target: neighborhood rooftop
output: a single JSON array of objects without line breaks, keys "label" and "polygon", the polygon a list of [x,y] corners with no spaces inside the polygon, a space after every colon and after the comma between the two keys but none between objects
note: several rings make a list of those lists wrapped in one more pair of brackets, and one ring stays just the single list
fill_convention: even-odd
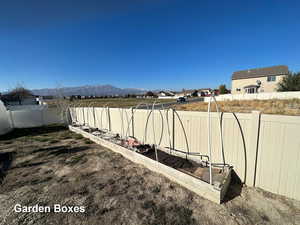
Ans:
[{"label": "neighborhood rooftop", "polygon": [[284,65],[278,65],[280,66],[275,66],[269,67],[252,69],[239,71],[234,72],[232,76],[232,80],[243,79],[251,78],[262,77],[273,75],[284,75],[288,74],[288,67]]}]

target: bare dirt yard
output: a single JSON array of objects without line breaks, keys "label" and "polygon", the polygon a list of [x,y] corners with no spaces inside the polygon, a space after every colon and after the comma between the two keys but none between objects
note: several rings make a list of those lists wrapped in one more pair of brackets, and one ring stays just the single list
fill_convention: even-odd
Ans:
[{"label": "bare dirt yard", "polygon": [[[241,188],[238,180],[233,180],[224,203],[220,205],[211,202],[170,181],[164,177],[128,160],[113,152],[59,126],[18,130],[0,138],[0,225],[35,224],[46,224],[75,225],[84,224],[91,225],[95,224],[108,225],[114,224],[143,225],[180,225],[199,224],[216,225],[233,224],[237,225],[248,224],[276,224],[281,225],[300,224],[300,202],[253,188],[245,187]],[[57,204],[68,206],[85,206],[85,213],[56,213],[52,210],[48,213],[20,213],[14,212],[14,207],[17,203],[23,206],[33,206],[37,204],[41,206],[51,206]]]},{"label": "bare dirt yard", "polygon": [[[254,110],[258,110],[265,114],[269,114],[292,115],[300,115],[300,99],[296,99],[282,100],[275,99],[273,100],[245,100],[223,101],[217,101],[219,107],[222,112],[233,112],[248,113]],[[174,107],[178,110],[195,111],[207,111],[208,103],[204,102],[196,102],[190,103],[177,105]],[[216,111],[215,105],[216,104],[212,103],[212,111]]]}]

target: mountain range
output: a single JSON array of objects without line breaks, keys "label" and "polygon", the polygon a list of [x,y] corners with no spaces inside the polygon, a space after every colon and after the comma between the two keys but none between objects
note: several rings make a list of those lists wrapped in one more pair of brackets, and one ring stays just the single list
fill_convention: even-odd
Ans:
[{"label": "mountain range", "polygon": [[117,95],[121,96],[129,94],[142,94],[146,92],[147,90],[140,89],[134,88],[121,88],[115,87],[111,85],[86,85],[84,86],[72,87],[52,88],[48,88],[31,90],[34,95],[45,96],[70,96],[74,95],[89,96],[98,96],[113,95]]}]

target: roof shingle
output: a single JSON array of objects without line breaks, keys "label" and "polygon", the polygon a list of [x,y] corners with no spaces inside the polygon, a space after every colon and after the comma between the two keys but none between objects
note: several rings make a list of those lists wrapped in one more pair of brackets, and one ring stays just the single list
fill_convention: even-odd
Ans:
[{"label": "roof shingle", "polygon": [[280,66],[276,66],[261,68],[251,69],[247,70],[239,71],[234,72],[232,76],[232,80],[242,79],[251,78],[263,77],[273,75],[277,76],[278,75],[287,75],[289,71],[288,72],[288,67],[284,65],[278,65]]}]

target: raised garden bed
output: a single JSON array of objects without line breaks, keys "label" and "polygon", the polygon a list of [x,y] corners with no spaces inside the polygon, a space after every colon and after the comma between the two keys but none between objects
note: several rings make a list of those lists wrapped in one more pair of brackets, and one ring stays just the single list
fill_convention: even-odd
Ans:
[{"label": "raised garden bed", "polygon": [[191,160],[188,160],[178,155],[168,154],[168,150],[161,148],[157,149],[158,161],[156,161],[156,155],[154,151],[149,151],[143,154],[131,150],[121,145],[121,140],[117,139],[109,139],[107,140],[99,135],[92,134],[92,132],[87,129],[82,129],[81,127],[69,126],[70,130],[79,134],[101,145],[121,154],[128,159],[134,162],[142,165],[155,172],[157,172],[165,176],[171,180],[179,184],[201,196],[214,202],[220,204],[224,198],[230,182],[231,176],[231,168],[226,168],[222,170],[216,167],[213,168],[213,185],[209,185],[209,168]]}]

